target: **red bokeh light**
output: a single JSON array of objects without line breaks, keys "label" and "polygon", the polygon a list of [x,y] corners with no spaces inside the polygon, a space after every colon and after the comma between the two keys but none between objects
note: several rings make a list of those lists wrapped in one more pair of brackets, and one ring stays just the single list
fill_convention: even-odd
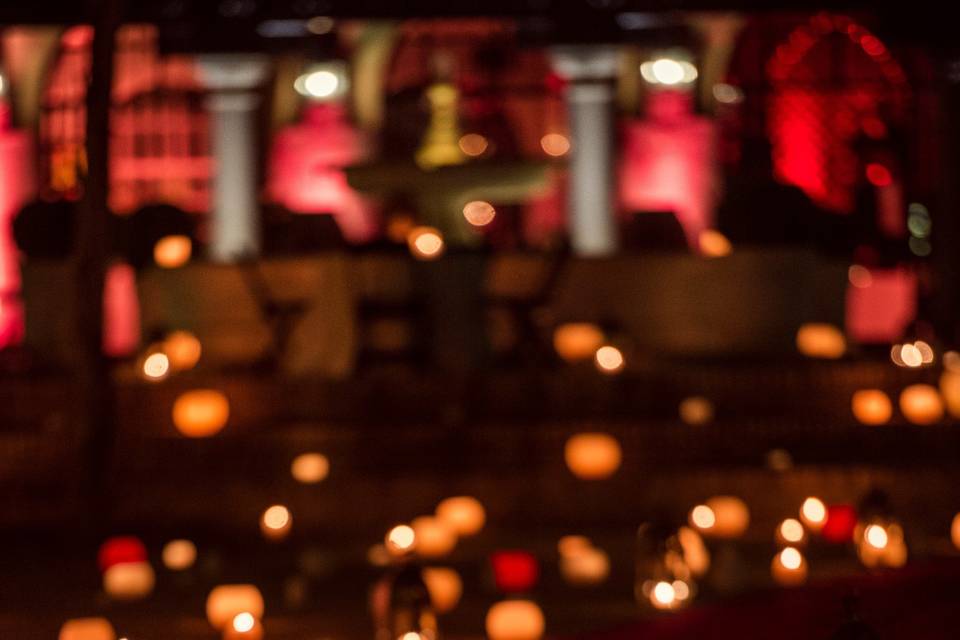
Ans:
[{"label": "red bokeh light", "polygon": [[141,540],[132,536],[122,536],[110,538],[101,545],[98,554],[98,565],[101,572],[106,572],[106,570],[115,565],[124,563],[143,562],[147,561],[147,552],[146,548]]},{"label": "red bokeh light", "polygon": [[885,166],[879,163],[869,163],[866,168],[866,177],[874,186],[881,187],[889,186],[893,180],[890,170]]},{"label": "red bokeh light", "polygon": [[821,531],[822,537],[829,542],[841,544],[851,541],[857,524],[857,516],[856,511],[852,505],[830,505],[827,509],[827,514],[825,523]]},{"label": "red bokeh light", "polygon": [[506,593],[528,592],[536,585],[539,575],[539,568],[536,558],[529,552],[517,550],[495,551],[491,556],[491,562],[493,569],[494,579],[497,589]]}]

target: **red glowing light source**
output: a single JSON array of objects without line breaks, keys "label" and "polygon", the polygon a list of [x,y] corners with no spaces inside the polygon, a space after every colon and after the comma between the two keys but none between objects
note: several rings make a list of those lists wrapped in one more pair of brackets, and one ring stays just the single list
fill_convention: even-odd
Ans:
[{"label": "red glowing light source", "polygon": [[829,542],[840,544],[851,541],[857,524],[857,517],[856,510],[851,505],[830,505],[827,509],[826,521],[821,531],[822,537]]},{"label": "red glowing light source", "polygon": [[529,552],[517,550],[495,551],[491,556],[491,562],[493,569],[495,583],[498,590],[507,593],[529,592],[536,585],[539,575],[539,568],[536,558]]},{"label": "red glowing light source", "polygon": [[101,572],[105,572],[112,566],[125,563],[143,562],[147,561],[147,552],[146,548],[141,540],[132,536],[120,536],[107,539],[101,546],[98,553],[98,565]]},{"label": "red glowing light source", "polygon": [[886,46],[875,36],[871,34],[867,34],[860,38],[860,44],[864,51],[869,55],[875,57],[883,56],[887,51]]},{"label": "red glowing light source", "polygon": [[883,121],[876,117],[868,117],[862,123],[862,129],[865,134],[872,139],[881,139],[886,137],[888,133],[887,125]]},{"label": "red glowing light source", "polygon": [[889,169],[880,163],[869,163],[866,168],[866,176],[870,183],[878,187],[885,187],[891,185],[893,180]]}]

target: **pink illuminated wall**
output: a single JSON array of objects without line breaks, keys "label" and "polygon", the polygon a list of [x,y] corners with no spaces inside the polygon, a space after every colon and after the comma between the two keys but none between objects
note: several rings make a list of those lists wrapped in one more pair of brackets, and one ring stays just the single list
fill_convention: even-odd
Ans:
[{"label": "pink illuminated wall", "polygon": [[19,289],[19,274],[17,252],[11,235],[11,222],[17,211],[33,194],[34,186],[31,139],[27,132],[10,129],[7,108],[0,97],[0,348],[20,342],[23,336],[23,322],[22,311],[17,296]]},{"label": "pink illuminated wall", "polygon": [[689,244],[696,248],[700,232],[711,226],[712,194],[714,169],[715,129],[711,121],[693,113],[693,95],[682,91],[664,90],[651,93],[648,99],[647,116],[627,123],[624,127],[624,139],[620,169],[620,204],[628,215],[638,211],[673,211],[684,229]]},{"label": "pink illuminated wall", "polygon": [[[112,211],[119,214],[131,213],[144,204],[154,202],[171,203],[187,211],[204,212],[209,209],[212,168],[208,119],[193,60],[185,56],[160,56],[157,46],[157,29],[149,25],[126,25],[117,33],[110,148],[111,158],[109,203]],[[44,94],[40,130],[41,179],[44,192],[52,197],[79,198],[84,164],[86,78],[89,73],[92,28],[79,26],[67,30],[62,37],[57,61],[50,74]]]},{"label": "pink illuminated wall", "polygon": [[859,343],[890,343],[899,341],[916,317],[918,288],[916,275],[904,268],[893,269],[870,269],[870,278],[860,286],[849,285],[846,298],[846,332]]},{"label": "pink illuminated wall", "polygon": [[274,141],[268,172],[268,192],[270,199],[292,211],[307,214],[328,213],[333,214],[345,238],[350,242],[359,243],[371,239],[377,231],[377,224],[371,205],[349,186],[342,168],[363,159],[364,146],[360,136],[348,123],[344,105],[331,103],[306,105],[301,122],[289,126],[277,134]]}]

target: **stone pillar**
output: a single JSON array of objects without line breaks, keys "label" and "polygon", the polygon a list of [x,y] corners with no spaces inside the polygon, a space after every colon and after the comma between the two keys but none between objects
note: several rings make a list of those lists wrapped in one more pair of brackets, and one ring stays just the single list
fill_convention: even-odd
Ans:
[{"label": "stone pillar", "polygon": [[264,80],[270,67],[266,56],[236,54],[203,55],[199,59],[200,76],[205,87],[211,92],[208,102],[211,118],[211,131],[214,164],[213,219],[210,241],[210,257],[217,262],[227,262],[257,254],[259,250],[259,208],[257,192],[256,110],[260,101],[256,89]]},{"label": "stone pillar", "polygon": [[570,46],[556,48],[551,52],[555,70],[568,81],[566,100],[570,120],[571,150],[568,216],[572,247],[575,254],[585,256],[599,256],[613,254],[617,249],[617,228],[615,214],[613,156],[613,80],[617,71],[618,52],[613,46]]}]

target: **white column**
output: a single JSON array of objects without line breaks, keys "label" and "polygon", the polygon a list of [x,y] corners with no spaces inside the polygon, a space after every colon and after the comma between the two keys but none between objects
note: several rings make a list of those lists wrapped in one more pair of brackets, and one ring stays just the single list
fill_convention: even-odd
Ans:
[{"label": "white column", "polygon": [[614,95],[612,82],[617,70],[617,51],[614,47],[591,46],[557,47],[552,53],[554,68],[569,81],[566,96],[571,133],[570,187],[569,192],[569,223],[572,248],[578,256],[599,256],[613,254],[617,249],[617,228],[615,214],[614,192],[612,103]]},{"label": "white column", "polygon": [[200,75],[204,84],[211,92],[208,102],[212,122],[211,131],[214,161],[213,220],[209,252],[214,261],[227,262],[257,254],[259,250],[259,207],[257,195],[256,114],[259,98],[255,90],[265,79],[269,67],[268,59],[263,56],[235,54],[200,56],[199,63]]}]

